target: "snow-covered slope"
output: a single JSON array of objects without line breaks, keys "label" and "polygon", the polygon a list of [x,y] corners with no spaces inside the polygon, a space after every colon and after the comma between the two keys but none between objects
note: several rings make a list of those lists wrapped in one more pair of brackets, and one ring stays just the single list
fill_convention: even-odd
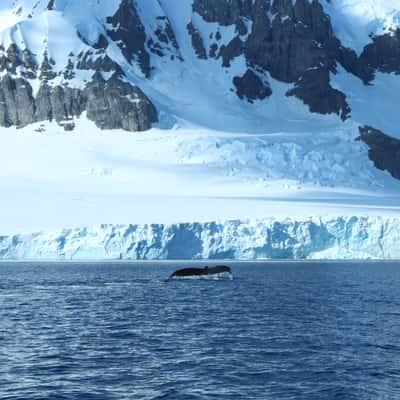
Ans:
[{"label": "snow-covered slope", "polygon": [[373,36],[380,35],[396,30],[400,25],[400,5],[398,1],[394,0],[336,0],[332,1],[326,0],[323,4],[326,10],[331,17],[334,30],[337,35],[343,44],[348,47],[354,49],[360,54],[366,45],[371,42]]},{"label": "snow-covered slope", "polygon": [[[41,132],[36,132],[30,128],[0,130],[4,145],[0,148],[1,220],[1,233],[7,235],[18,233],[44,231],[48,246],[57,246],[57,240],[59,228],[89,227],[104,223],[116,225],[125,224],[174,224],[251,218],[256,221],[268,218],[283,222],[289,217],[294,221],[303,221],[312,216],[334,221],[356,217],[395,219],[400,217],[399,182],[386,173],[376,169],[366,156],[366,146],[359,141],[350,147],[354,137],[341,131],[328,131],[315,137],[316,133],[238,134],[201,129],[196,126],[182,126],[170,131],[155,129],[145,133],[136,134],[120,131],[96,132],[93,122],[77,121],[77,131],[73,135],[54,124],[35,125]],[[51,258],[51,253],[41,253],[42,243],[32,243],[31,236],[22,235],[17,243],[25,250],[15,253],[12,249],[13,240],[6,239],[6,257],[33,257],[35,253]],[[104,238],[95,236],[96,246],[102,248]],[[367,226],[366,233],[375,237],[376,227],[371,232]],[[251,240],[267,240],[262,234]],[[94,258],[107,255],[91,252]],[[78,253],[75,258],[83,257],[83,253]],[[398,229],[398,225],[394,224],[392,230]],[[384,255],[392,251],[388,247]],[[182,249],[187,243],[181,241]],[[115,257],[114,252],[106,257]],[[330,258],[338,253],[329,253]]]},{"label": "snow-covered slope", "polygon": [[[14,240],[4,239],[4,257],[60,257],[64,250],[41,250],[44,245],[57,248],[59,229],[77,227],[77,232],[93,232],[95,247],[103,248],[106,235],[118,225],[198,223],[205,232],[206,221],[255,219],[262,226],[290,219],[309,226],[308,218],[322,217],[331,226],[354,217],[360,222],[365,215],[370,244],[357,253],[358,239],[351,238],[347,257],[398,257],[388,246],[383,250],[370,250],[381,240],[376,232],[387,223],[391,227],[383,233],[395,237],[400,208],[400,147],[400,119],[397,111],[400,83],[400,4],[395,0],[274,0],[179,0],[2,0],[0,6],[0,233],[6,235],[39,231],[56,232],[35,236],[18,236],[19,250],[12,249]],[[320,250],[311,249],[305,257],[338,257],[344,248],[330,242]],[[246,258],[247,245],[230,241],[229,254]],[[73,244],[68,256],[115,257],[115,253],[78,252]],[[376,141],[360,136],[359,127],[370,126]],[[251,230],[252,240],[267,240],[262,230]],[[166,244],[162,244],[153,257],[164,257]],[[222,254],[205,251],[192,256],[214,256]],[[274,253],[249,253],[268,258]],[[108,223],[107,228],[85,228]],[[136,258],[125,249],[121,254]],[[65,243],[72,242],[68,232]]]}]

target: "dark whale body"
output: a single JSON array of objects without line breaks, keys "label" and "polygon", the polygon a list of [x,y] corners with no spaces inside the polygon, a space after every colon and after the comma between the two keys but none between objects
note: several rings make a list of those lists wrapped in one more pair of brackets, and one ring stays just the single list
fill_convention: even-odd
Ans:
[{"label": "dark whale body", "polygon": [[178,270],[173,273],[169,278],[188,277],[194,276],[192,277],[201,276],[206,276],[219,274],[226,273],[232,274],[231,268],[230,267],[221,265],[221,266],[212,267],[198,268],[187,268]]}]

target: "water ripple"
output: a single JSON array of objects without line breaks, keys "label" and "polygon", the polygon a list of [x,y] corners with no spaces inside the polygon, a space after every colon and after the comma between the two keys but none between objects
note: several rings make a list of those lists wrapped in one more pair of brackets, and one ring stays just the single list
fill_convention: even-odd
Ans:
[{"label": "water ripple", "polygon": [[142,399],[146,400],[167,399],[179,400],[216,399],[319,399],[400,399],[400,265],[395,263],[341,264],[294,263],[234,264],[235,281],[203,281],[165,282],[165,278],[180,264],[37,264],[0,264],[0,396],[1,400],[72,399]]}]

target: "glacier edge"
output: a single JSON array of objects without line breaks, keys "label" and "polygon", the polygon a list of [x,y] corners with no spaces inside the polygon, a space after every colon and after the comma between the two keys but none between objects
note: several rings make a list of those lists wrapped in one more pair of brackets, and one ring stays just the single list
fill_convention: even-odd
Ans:
[{"label": "glacier edge", "polygon": [[269,259],[400,259],[400,217],[341,216],[336,217],[290,218],[284,219],[270,218],[251,220],[234,220],[177,224],[121,225],[101,225],[88,228],[65,229],[57,231],[5,236],[0,237],[0,259],[5,260],[113,260],[117,259],[134,260],[193,259],[229,259],[246,260]]}]

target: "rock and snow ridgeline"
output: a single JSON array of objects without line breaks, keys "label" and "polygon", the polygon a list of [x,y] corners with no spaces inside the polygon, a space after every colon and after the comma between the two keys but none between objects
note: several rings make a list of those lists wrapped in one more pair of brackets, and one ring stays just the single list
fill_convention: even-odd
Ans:
[{"label": "rock and snow ridgeline", "polygon": [[[95,2],[83,2],[76,0],[2,0],[0,7],[0,126],[26,126],[36,122],[54,120],[70,129],[74,128],[73,120],[87,110],[87,117],[101,129],[147,130],[158,121],[157,112],[182,117],[182,98],[178,99],[178,108],[170,109],[176,95],[172,94],[167,82],[176,82],[173,92],[192,92],[193,97],[200,97],[211,78],[207,100],[216,94],[223,96],[223,102],[241,99],[242,112],[248,103],[263,103],[263,114],[273,114],[273,100],[279,95],[273,87],[275,81],[286,84],[284,108],[292,97],[305,105],[311,113],[339,116],[342,120],[352,119],[353,106],[349,100],[351,94],[348,87],[336,88],[332,83],[340,68],[365,86],[376,86],[376,73],[395,74],[400,73],[400,32],[396,1],[375,1],[368,7],[365,0],[352,2],[349,6],[348,1],[309,0],[234,0],[99,0]],[[106,125],[101,117],[106,109],[111,120]],[[202,113],[195,104],[195,114]],[[352,26],[357,23],[357,29],[353,32]],[[95,93],[93,86],[101,88]],[[363,125],[368,121],[356,121]],[[362,36],[358,31],[369,33]],[[371,7],[375,12],[369,16]],[[120,115],[121,107],[126,113]]]},{"label": "rock and snow ridgeline", "polygon": [[125,259],[130,260],[193,259],[241,259],[245,260],[266,259],[400,259],[400,218],[396,217],[355,217],[287,219],[280,220],[272,218],[256,220],[162,225],[103,225],[91,228],[75,229],[66,229],[54,232],[0,237],[0,258],[4,260],[44,259],[55,260]]}]

